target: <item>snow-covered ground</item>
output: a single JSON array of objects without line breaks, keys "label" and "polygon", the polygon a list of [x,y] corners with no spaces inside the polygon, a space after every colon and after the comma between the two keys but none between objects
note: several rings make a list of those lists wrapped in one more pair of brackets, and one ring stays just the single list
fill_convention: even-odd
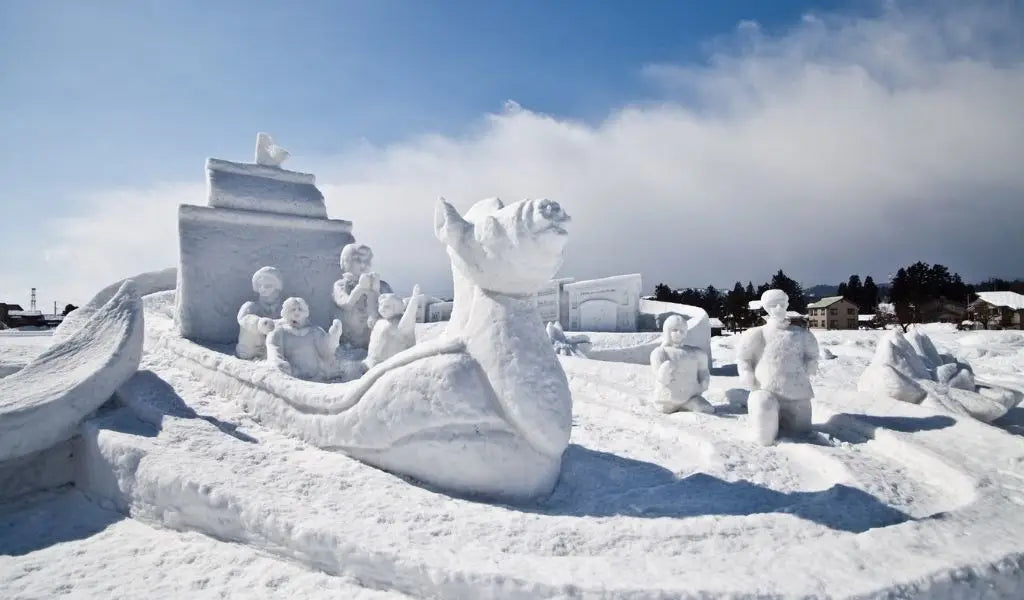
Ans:
[{"label": "snow-covered ground", "polygon": [[[214,394],[164,350],[148,349],[138,374],[118,393],[122,400],[83,426],[78,451],[78,487],[0,507],[0,587],[3,597],[209,597],[223,595],[282,597],[556,597],[817,596],[1024,597],[1024,409],[1016,408],[993,426],[855,392],[857,378],[870,359],[880,331],[814,332],[836,358],[822,361],[815,384],[815,435],[765,448],[748,442],[733,354],[736,337],[713,337],[714,369],[709,399],[718,409],[717,415],[659,414],[647,404],[652,382],[647,365],[563,357],[574,398],[574,429],[560,481],[551,498],[524,507],[493,504],[445,495],[261,427],[234,399]],[[927,329],[940,350],[958,355],[991,381],[1024,388],[1024,332],[958,332],[938,326]],[[648,341],[624,335],[622,347]],[[0,358],[10,345],[0,337]]]}]

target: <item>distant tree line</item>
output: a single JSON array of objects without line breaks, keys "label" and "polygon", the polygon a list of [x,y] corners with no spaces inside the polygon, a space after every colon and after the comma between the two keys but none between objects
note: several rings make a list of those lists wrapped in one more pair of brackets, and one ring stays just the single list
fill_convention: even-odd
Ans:
[{"label": "distant tree line", "polygon": [[[892,320],[904,326],[917,322],[931,322],[958,315],[965,315],[973,294],[979,291],[1014,291],[1024,294],[1024,280],[1008,280],[992,278],[974,285],[964,283],[960,275],[939,264],[930,265],[920,261],[897,270],[887,285],[877,285],[870,275],[862,279],[857,273],[838,285],[835,295],[842,296],[857,305],[861,314],[877,314],[879,303],[886,301],[893,305],[894,312],[880,315],[880,321]],[[720,290],[712,285],[702,288],[688,288],[674,289],[662,282],[655,287],[655,300],[698,306],[708,312],[709,316],[719,318],[730,328],[743,328],[758,324],[761,312],[748,310],[749,301],[758,299],[765,290],[775,288],[784,290],[790,296],[790,310],[805,314],[808,302],[817,299],[806,295],[799,283],[789,277],[780,269],[769,281],[755,286],[749,280],[745,286],[737,280],[731,291]]]},{"label": "distant tree line", "polygon": [[748,327],[757,323],[760,317],[759,311],[751,311],[748,307],[750,301],[759,299],[762,293],[769,289],[782,289],[790,298],[790,309],[801,313],[805,312],[808,301],[800,284],[788,276],[780,269],[770,280],[755,287],[750,280],[745,286],[737,280],[731,291],[720,290],[712,285],[702,288],[690,288],[672,289],[667,284],[659,283],[655,288],[655,300],[697,306],[703,309],[712,317],[719,318],[730,328]]}]

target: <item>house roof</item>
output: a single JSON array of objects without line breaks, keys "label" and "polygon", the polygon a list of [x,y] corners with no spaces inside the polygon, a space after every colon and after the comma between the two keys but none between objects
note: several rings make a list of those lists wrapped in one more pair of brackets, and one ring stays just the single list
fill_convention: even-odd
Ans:
[{"label": "house roof", "polygon": [[828,297],[822,298],[815,302],[808,304],[807,308],[825,308],[845,299],[843,296],[834,296],[832,297]]},{"label": "house roof", "polygon": [[994,306],[1003,307],[1007,307],[1016,310],[1024,310],[1024,295],[1015,292],[1007,291],[998,291],[996,292],[976,292],[979,299]]},{"label": "house roof", "polygon": [[711,317],[713,318],[709,318],[709,324],[711,328],[724,328],[724,325],[720,319]]}]

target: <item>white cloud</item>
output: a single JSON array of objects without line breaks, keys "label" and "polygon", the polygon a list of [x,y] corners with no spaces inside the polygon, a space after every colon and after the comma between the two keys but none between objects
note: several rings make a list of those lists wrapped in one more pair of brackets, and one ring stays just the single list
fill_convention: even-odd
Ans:
[{"label": "white cloud", "polygon": [[[441,194],[463,209],[476,199],[497,195],[509,200],[543,195],[559,201],[575,219],[564,274],[585,277],[640,271],[648,289],[661,280],[677,285],[730,284],[736,279],[762,281],[779,267],[806,283],[835,282],[853,272],[881,276],[916,259],[946,264],[969,278],[1024,275],[1019,259],[1024,253],[1024,62],[1024,53],[1013,32],[1021,31],[1020,13],[985,3],[985,8],[946,6],[929,15],[890,8],[876,19],[810,15],[781,37],[770,37],[753,24],[740,24],[735,36],[716,42],[706,65],[648,65],[643,71],[659,88],[658,100],[638,100],[596,125],[553,118],[510,103],[501,114],[488,115],[474,134],[459,138],[427,136],[384,147],[365,146],[342,157],[314,160],[332,216],[353,220],[355,236],[375,248],[377,266],[399,290],[417,281],[437,293],[447,293],[447,261],[430,227],[433,204]],[[68,275],[68,290],[97,289],[124,273],[174,264],[176,253],[174,206],[179,202],[202,203],[202,184],[91,196],[81,217],[58,222],[50,236],[52,264]]]}]

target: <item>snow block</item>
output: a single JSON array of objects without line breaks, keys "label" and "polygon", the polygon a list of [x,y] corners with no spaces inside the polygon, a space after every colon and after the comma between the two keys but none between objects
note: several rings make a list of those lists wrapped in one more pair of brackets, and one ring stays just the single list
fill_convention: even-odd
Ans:
[{"label": "snow block", "polygon": [[39,452],[71,438],[81,422],[103,404],[138,368],[143,348],[144,334],[143,306],[132,281],[127,281],[95,314],[67,339],[53,345],[18,372],[0,380],[0,463]]},{"label": "snow block", "polygon": [[211,158],[206,163],[208,183],[208,203],[209,207],[259,211],[326,219],[327,213],[323,195],[315,185],[315,175],[285,170],[278,167],[239,163]]},{"label": "snow block", "polygon": [[342,247],[354,241],[349,221],[241,210],[182,205],[179,209],[180,263],[178,274],[177,314],[181,335],[189,339],[228,344],[237,341],[239,327],[235,317],[240,306],[253,298],[251,279],[254,272],[264,266],[276,266],[284,275],[284,297],[295,296],[305,298],[309,305],[312,324],[329,327],[334,306],[331,296],[332,285],[342,274],[338,260]]}]

